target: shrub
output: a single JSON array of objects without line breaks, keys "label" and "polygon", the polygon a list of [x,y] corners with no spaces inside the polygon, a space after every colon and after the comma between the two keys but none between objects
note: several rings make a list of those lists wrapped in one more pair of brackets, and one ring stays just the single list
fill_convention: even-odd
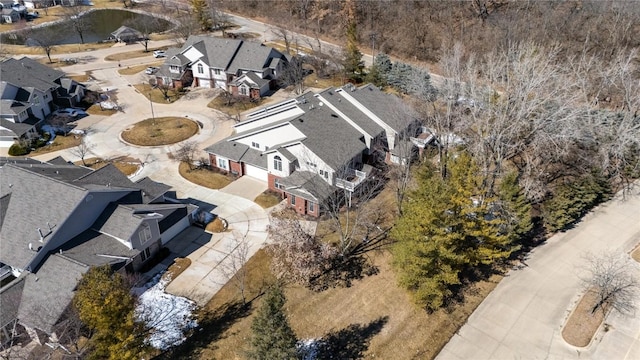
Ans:
[{"label": "shrub", "polygon": [[559,186],[554,193],[553,197],[543,203],[543,215],[545,226],[549,231],[556,231],[563,230],[574,223],[587,213],[587,212],[600,203],[609,199],[611,194],[611,190],[608,181],[598,174],[593,174],[584,178]]},{"label": "shrub", "polygon": [[11,156],[20,156],[28,154],[31,150],[29,148],[16,143],[17,144],[14,144],[9,148],[8,153]]}]

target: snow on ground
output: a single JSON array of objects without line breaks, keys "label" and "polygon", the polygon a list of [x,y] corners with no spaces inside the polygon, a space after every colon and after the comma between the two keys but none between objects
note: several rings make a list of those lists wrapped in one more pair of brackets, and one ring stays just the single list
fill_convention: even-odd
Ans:
[{"label": "snow on ground", "polygon": [[139,303],[136,309],[136,317],[146,323],[148,327],[153,329],[150,336],[147,340],[150,345],[157,349],[164,350],[181,343],[186,339],[185,332],[189,330],[197,327],[197,322],[193,317],[192,313],[196,308],[195,302],[185,298],[169,294],[164,291],[168,281],[161,279],[162,273],[160,273],[147,283],[141,287],[132,289],[134,293],[139,296]]},{"label": "snow on ground", "polygon": [[302,360],[316,360],[318,356],[318,351],[323,342],[319,339],[305,339],[299,341],[296,345],[299,355]]}]

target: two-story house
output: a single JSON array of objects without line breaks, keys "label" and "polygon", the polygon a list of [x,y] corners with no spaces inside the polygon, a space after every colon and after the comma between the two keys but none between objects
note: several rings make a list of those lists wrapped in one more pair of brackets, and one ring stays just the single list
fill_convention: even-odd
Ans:
[{"label": "two-story house", "polygon": [[74,290],[82,275],[92,267],[108,264],[115,270],[134,272],[143,267],[159,250],[163,245],[188,226],[197,207],[189,204],[184,204],[168,196],[169,187],[146,178],[134,183],[112,166],[94,170],[69,164],[60,158],[44,163],[27,158],[1,158],[0,163],[0,268],[12,274],[0,289],[2,327],[18,322],[26,328],[49,334],[54,333],[64,311],[72,299]]},{"label": "two-story house", "polygon": [[190,86],[208,88],[221,88],[233,94],[255,98],[259,98],[275,86],[275,81],[283,71],[288,61],[284,54],[270,47],[257,43],[243,40],[218,38],[207,36],[197,36],[193,35],[187,40],[180,50],[170,49],[167,53],[167,59],[156,74],[156,81],[161,84],[177,87]]},{"label": "two-story house", "polygon": [[70,107],[81,101],[84,96],[84,87],[72,79],[66,78],[63,72],[53,69],[30,58],[25,57],[21,59],[8,59],[0,63],[0,146],[6,147],[11,146],[16,139],[32,136],[36,134],[36,125],[45,120],[48,115],[57,107]]},{"label": "two-story house", "polygon": [[365,180],[372,169],[368,164],[373,164],[382,159],[398,163],[404,159],[393,155],[399,144],[406,144],[409,138],[413,136],[417,120],[402,110],[404,104],[395,96],[383,93],[371,84],[357,88],[348,85],[342,88],[330,88],[316,94],[310,93],[250,113],[244,121],[235,125],[235,134],[205,149],[209,154],[210,165],[241,176],[247,175],[268,182],[269,189],[280,192],[299,213],[318,216],[323,199],[339,188],[352,192]]}]

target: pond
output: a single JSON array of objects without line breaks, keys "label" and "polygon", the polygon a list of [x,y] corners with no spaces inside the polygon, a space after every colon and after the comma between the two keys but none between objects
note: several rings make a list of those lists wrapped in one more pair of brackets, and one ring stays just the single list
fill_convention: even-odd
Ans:
[{"label": "pond", "polygon": [[[112,32],[123,25],[128,26],[145,33],[143,26],[148,28],[152,27],[155,32],[160,32],[168,30],[172,25],[169,21],[151,16],[123,10],[103,9],[105,10],[97,9],[81,16],[78,22],[82,28],[86,28],[83,32],[84,43],[98,42],[109,38]],[[10,34],[2,34],[0,40],[2,43],[32,46],[36,45],[35,39],[40,39],[53,44],[68,44],[81,43],[80,35],[74,29],[73,25],[68,21],[64,21],[33,29],[29,33],[21,32]]]}]

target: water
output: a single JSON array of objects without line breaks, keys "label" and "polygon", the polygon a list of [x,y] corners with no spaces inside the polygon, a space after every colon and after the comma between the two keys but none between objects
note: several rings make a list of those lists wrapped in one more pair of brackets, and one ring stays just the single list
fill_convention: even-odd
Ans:
[{"label": "water", "polygon": [[[150,16],[122,10],[104,9],[106,10],[96,10],[82,16],[83,23],[86,24],[86,29],[83,33],[84,43],[88,43],[97,42],[108,39],[113,31],[123,25],[136,29],[136,23],[140,23],[147,19],[151,18]],[[69,44],[82,43],[79,34],[75,31],[69,21],[66,21],[34,29],[28,33],[23,31],[16,34],[2,34],[0,40],[2,43],[22,45],[35,46],[38,39],[56,44]],[[158,30],[153,32],[159,32],[167,30],[171,27],[171,23],[163,19],[155,18],[158,23]]]}]

